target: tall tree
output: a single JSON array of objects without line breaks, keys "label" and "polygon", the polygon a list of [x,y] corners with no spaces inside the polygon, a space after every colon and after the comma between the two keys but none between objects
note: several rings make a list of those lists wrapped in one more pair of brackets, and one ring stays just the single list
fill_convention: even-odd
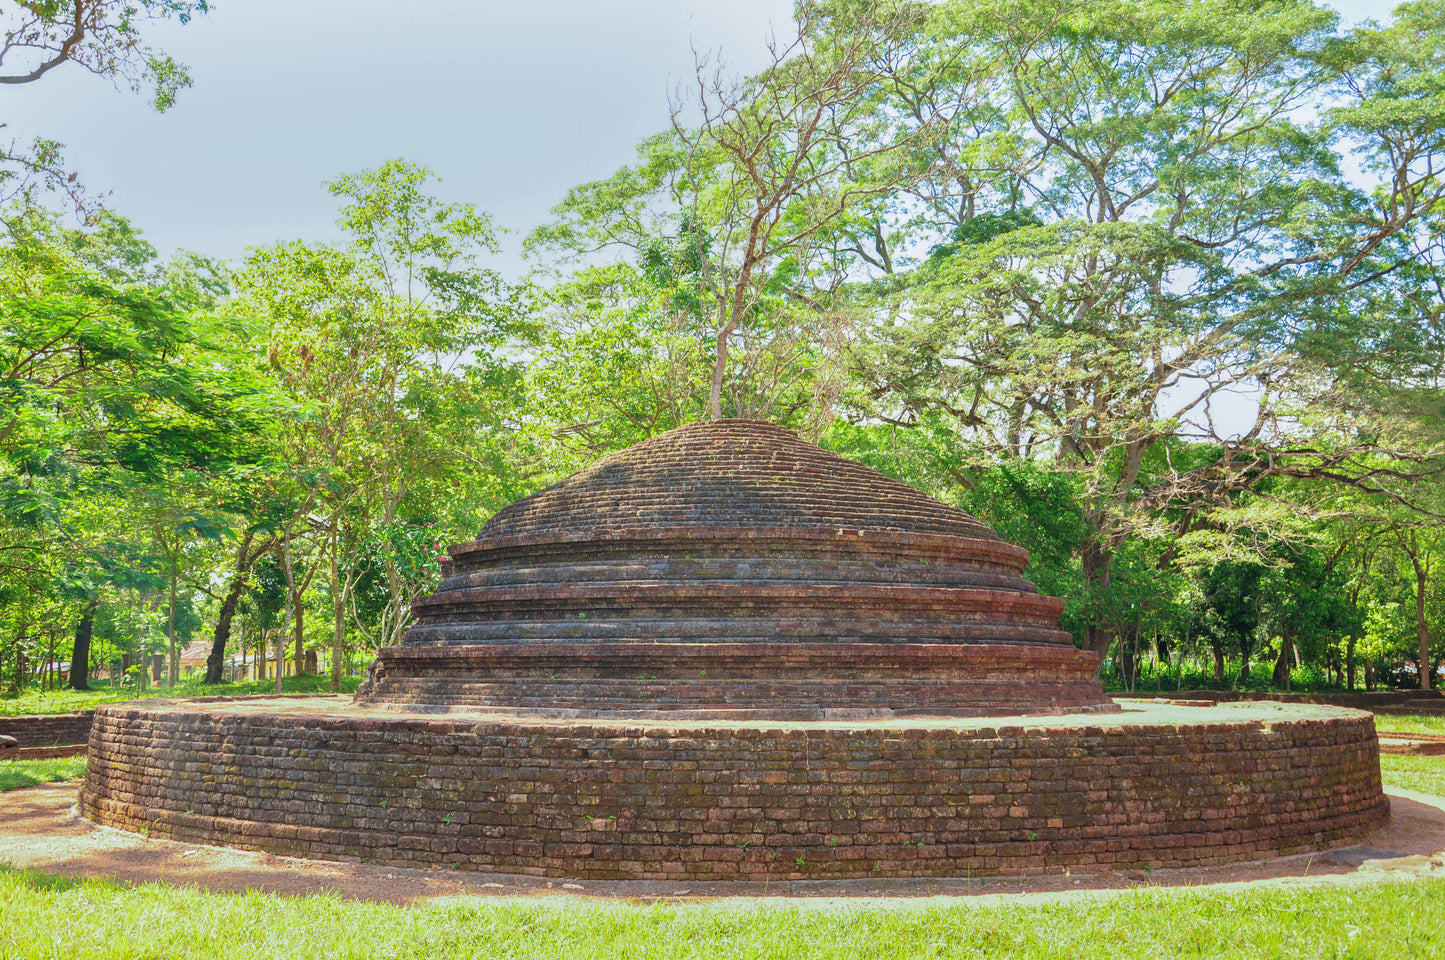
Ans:
[{"label": "tall tree", "polygon": [[[899,79],[900,118],[921,98],[962,100],[949,136],[929,141],[950,180],[922,179],[896,229],[930,252],[868,332],[878,351],[860,351],[864,412],[903,424],[942,417],[981,452],[1017,458],[1042,458],[1081,475],[1088,536],[1081,548],[1086,593],[1098,601],[1109,595],[1120,548],[1132,535],[1157,526],[1166,507],[1176,536],[1228,529],[1236,495],[1274,476],[1325,477],[1396,496],[1411,473],[1433,470],[1438,439],[1420,429],[1407,389],[1380,390],[1435,363],[1434,331],[1403,305],[1398,279],[1417,264],[1441,190],[1445,140],[1420,128],[1410,157],[1401,156],[1383,104],[1404,97],[1417,117],[1429,106],[1390,65],[1437,27],[1423,22],[1408,34],[1336,36],[1334,14],[1302,1],[1262,5],[1248,0],[1074,4],[984,0],[941,5],[928,23],[933,43],[965,51],[968,67]],[[1379,189],[1349,183],[1334,148],[1342,136],[1374,166]],[[1085,645],[1105,653],[1120,627],[1098,608]],[[1220,409],[1235,395],[1249,397],[1250,422],[1230,421]],[[1213,455],[1180,464],[1180,440]],[[1338,108],[1317,120],[1305,109],[1323,103]]]},{"label": "tall tree", "polygon": [[[254,386],[212,336],[214,321],[191,300],[194,274],[157,262],[153,251],[123,220],[104,214],[90,230],[64,230],[53,216],[31,209],[12,217],[12,241],[0,248],[0,515],[0,563],[6,576],[57,566],[50,557],[66,558],[61,577],[80,617],[102,590],[127,574],[117,552],[131,549],[123,530],[142,514],[212,514],[211,504],[194,502],[219,473],[250,456],[248,447],[256,432]],[[83,648],[88,633],[80,628],[75,637]]]},{"label": "tall tree", "polygon": [[245,530],[236,549],[234,566],[216,615],[211,650],[207,658],[204,682],[208,684],[219,683],[223,681],[227,646],[238,607],[248,584],[252,568],[258,559],[275,546],[275,536],[259,536],[255,530]]},{"label": "tall tree", "polygon": [[[618,255],[625,267],[583,273],[582,283],[605,297],[620,297],[630,315],[643,315],[679,358],[663,382],[671,395],[659,404],[671,417],[692,416],[698,392],[705,417],[817,418],[831,407],[828,357],[838,349],[847,325],[843,293],[853,255],[836,244],[835,229],[858,204],[884,199],[905,175],[906,145],[932,135],[931,118],[898,136],[879,122],[875,91],[884,78],[881,66],[902,57],[904,42],[924,13],[919,5],[873,1],[847,4],[799,3],[795,34],[770,46],[770,64],[753,77],[734,78],[708,57],[699,58],[692,94],[674,105],[672,130],[643,142],[638,163],[605,180],[575,188],[556,210],[557,220],[533,233],[530,247],[583,259],[604,251]],[[693,351],[679,350],[670,329],[694,340]],[[678,388],[689,377],[700,390]]]},{"label": "tall tree", "polygon": [[[333,625],[332,684],[340,683],[345,614],[367,544],[398,542],[403,527],[438,519],[437,497],[477,469],[479,448],[502,441],[494,420],[480,416],[494,396],[513,390],[520,379],[507,350],[521,330],[515,292],[480,260],[497,248],[490,218],[468,205],[442,202],[425,191],[434,178],[425,168],[396,159],[375,170],[338,178],[329,188],[343,202],[340,224],[351,241],[345,246],[291,243],[253,251],[239,280],[244,306],[269,323],[269,369],[293,408],[282,424],[284,455],[298,485],[296,522],[288,523],[283,541],[312,534],[326,540],[327,564],[318,551],[308,569],[330,568]],[[377,644],[396,643],[406,623],[410,599],[430,584],[409,579],[407,565],[396,551],[373,552],[381,564],[387,600]],[[298,645],[301,607],[293,602]]]}]

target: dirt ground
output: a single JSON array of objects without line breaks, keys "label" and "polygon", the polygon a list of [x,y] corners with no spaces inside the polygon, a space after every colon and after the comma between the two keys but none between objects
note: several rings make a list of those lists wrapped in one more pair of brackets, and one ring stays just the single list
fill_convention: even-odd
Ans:
[{"label": "dirt ground", "polygon": [[727,898],[743,903],[779,898],[794,906],[827,906],[843,899],[876,898],[897,906],[925,906],[944,898],[982,904],[1004,899],[1033,902],[1095,896],[1141,887],[1202,887],[1226,891],[1264,885],[1299,887],[1350,884],[1445,875],[1445,799],[1405,790],[1391,790],[1392,821],[1355,846],[1314,854],[1222,866],[1149,872],[1137,869],[1023,878],[746,882],[579,881],[469,872],[412,870],[306,860],[157,839],[94,825],[73,813],[79,781],[44,785],[0,794],[0,862],[60,875],[118,879],[129,882],[163,881],[223,892],[259,890],[291,896],[326,891],[345,897],[402,904],[470,897],[582,897],[670,901]]}]

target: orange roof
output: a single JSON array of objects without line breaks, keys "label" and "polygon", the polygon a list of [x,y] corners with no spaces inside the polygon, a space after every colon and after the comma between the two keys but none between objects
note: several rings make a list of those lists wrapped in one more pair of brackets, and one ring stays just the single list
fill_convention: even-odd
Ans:
[{"label": "orange roof", "polygon": [[181,666],[199,666],[205,664],[210,653],[212,642],[208,640],[196,640],[188,644],[181,653],[179,662]]}]

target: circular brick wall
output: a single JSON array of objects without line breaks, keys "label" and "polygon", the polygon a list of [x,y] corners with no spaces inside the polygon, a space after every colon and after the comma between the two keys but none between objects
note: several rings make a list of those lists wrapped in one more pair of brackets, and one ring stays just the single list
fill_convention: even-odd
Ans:
[{"label": "circular brick wall", "polygon": [[307,857],[595,879],[756,879],[991,875],[1126,866],[1177,867],[1299,853],[1356,839],[1388,818],[1371,715],[1330,707],[1260,704],[1195,707],[1132,704],[1120,715],[998,721],[918,719],[859,723],[715,723],[528,720],[459,714],[431,718],[328,701],[254,703],[199,701],[103,706],[96,713],[80,809],[95,822],[162,836]]}]

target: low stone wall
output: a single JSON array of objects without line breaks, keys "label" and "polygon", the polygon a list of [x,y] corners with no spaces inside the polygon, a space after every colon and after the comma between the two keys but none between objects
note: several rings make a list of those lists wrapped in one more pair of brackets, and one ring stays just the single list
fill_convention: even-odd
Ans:
[{"label": "low stone wall", "polygon": [[1309,851],[1359,837],[1389,816],[1379,777],[1377,740],[1369,715],[1318,707],[1161,708],[1114,723],[1070,717],[1018,727],[963,721],[866,726],[817,724],[657,726],[388,715],[377,711],[184,703],[101,707],[96,722],[80,809],[97,822],[162,836],[317,858],[597,879],[735,879],[1016,874],[1133,865],[1156,867],[1199,865]]},{"label": "low stone wall", "polygon": [[1134,699],[1230,702],[1257,701],[1271,701],[1339,706],[1378,712],[1396,708],[1429,708],[1445,706],[1440,690],[1391,689],[1371,691],[1344,691],[1321,693],[1293,693],[1262,691],[1235,691],[1201,690],[1116,692],[1112,695],[1117,699]]},{"label": "low stone wall", "polygon": [[56,715],[34,715],[0,716],[0,736],[14,737],[20,748],[47,747],[66,745],[85,744],[89,737],[95,711],[88,710]]},{"label": "low stone wall", "polygon": [[87,753],[87,744],[67,744],[65,745],[33,747],[22,747],[17,750],[13,751],[13,755],[0,755],[4,759],[31,760],[51,759],[83,755]]}]

